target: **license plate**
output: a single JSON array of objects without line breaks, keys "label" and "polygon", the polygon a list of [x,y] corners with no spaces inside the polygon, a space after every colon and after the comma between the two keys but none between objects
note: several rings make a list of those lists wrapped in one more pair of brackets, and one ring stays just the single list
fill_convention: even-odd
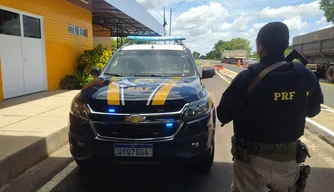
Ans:
[{"label": "license plate", "polygon": [[128,157],[153,157],[153,145],[149,144],[115,144],[114,149],[114,154],[115,156]]}]

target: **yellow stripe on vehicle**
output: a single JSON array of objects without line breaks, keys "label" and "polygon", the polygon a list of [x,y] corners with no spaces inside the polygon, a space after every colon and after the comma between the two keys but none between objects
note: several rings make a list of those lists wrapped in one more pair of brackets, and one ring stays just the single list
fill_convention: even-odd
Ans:
[{"label": "yellow stripe on vehicle", "polygon": [[181,78],[173,78],[169,80],[159,89],[159,90],[155,95],[152,101],[152,105],[164,105],[169,94],[171,90]]},{"label": "yellow stripe on vehicle", "polygon": [[120,105],[120,87],[117,86],[112,83],[119,80],[121,78],[117,77],[112,77],[108,86],[108,92],[107,97],[108,105]]}]

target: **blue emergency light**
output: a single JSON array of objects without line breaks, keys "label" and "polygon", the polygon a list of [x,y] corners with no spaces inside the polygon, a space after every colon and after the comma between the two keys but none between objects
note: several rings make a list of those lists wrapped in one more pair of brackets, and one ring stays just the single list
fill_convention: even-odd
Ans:
[{"label": "blue emergency light", "polygon": [[115,111],[115,109],[111,108],[108,110],[110,113],[114,113]]},{"label": "blue emergency light", "polygon": [[186,40],[186,38],[181,36],[166,36],[162,37],[158,36],[128,36],[127,38],[128,40],[143,41],[171,41]]},{"label": "blue emergency light", "polygon": [[173,127],[173,123],[172,122],[168,122],[167,124],[166,122],[166,127],[168,128],[172,128]]}]

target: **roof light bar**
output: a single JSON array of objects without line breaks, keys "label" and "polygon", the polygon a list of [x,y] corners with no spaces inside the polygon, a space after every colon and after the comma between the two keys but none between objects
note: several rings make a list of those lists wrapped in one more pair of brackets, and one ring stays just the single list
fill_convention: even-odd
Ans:
[{"label": "roof light bar", "polygon": [[157,36],[128,36],[127,38],[128,40],[145,41],[171,41],[186,40],[186,38],[181,36],[167,36],[163,37]]}]

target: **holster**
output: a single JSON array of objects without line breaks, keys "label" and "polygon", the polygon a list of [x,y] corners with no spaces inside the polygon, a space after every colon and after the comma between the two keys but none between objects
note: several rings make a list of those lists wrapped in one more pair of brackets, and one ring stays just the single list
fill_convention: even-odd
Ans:
[{"label": "holster", "polygon": [[238,143],[236,137],[234,136],[233,135],[231,139],[232,145],[231,151],[233,158],[235,158],[245,163],[249,163],[250,161],[250,157],[251,157],[249,153],[248,148],[244,147],[243,143]]},{"label": "holster", "polygon": [[310,158],[311,156],[307,147],[304,143],[299,140],[298,139],[297,146],[297,154],[296,159],[298,164],[299,162],[299,164],[305,162],[307,156],[308,157]]},{"label": "holster", "polygon": [[296,192],[304,192],[304,190],[305,190],[308,177],[311,171],[311,170],[310,166],[306,165],[301,165],[300,168],[300,174],[296,184],[297,187]]}]

